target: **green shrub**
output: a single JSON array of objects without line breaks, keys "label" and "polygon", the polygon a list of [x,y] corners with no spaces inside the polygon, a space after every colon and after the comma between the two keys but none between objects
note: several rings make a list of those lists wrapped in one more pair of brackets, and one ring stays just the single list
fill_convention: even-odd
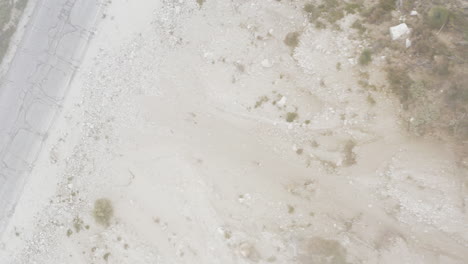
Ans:
[{"label": "green shrub", "polygon": [[93,215],[94,218],[97,223],[105,226],[109,226],[111,218],[112,218],[113,214],[113,208],[112,204],[110,200],[105,198],[101,198],[101,199],[96,200],[94,204]]},{"label": "green shrub", "polygon": [[289,122],[293,122],[296,118],[297,120],[298,114],[296,112],[288,112],[286,116],[286,121]]},{"label": "green shrub", "polygon": [[372,60],[372,53],[369,49],[365,49],[361,54],[358,61],[360,65],[368,65]]},{"label": "green shrub", "polygon": [[288,46],[292,48],[294,48],[298,46],[299,42],[300,33],[298,32],[290,32],[285,36],[284,43]]},{"label": "green shrub", "polygon": [[448,22],[450,13],[449,10],[443,7],[439,6],[436,6],[431,8],[428,14],[427,19],[428,24],[433,28],[441,29],[439,28],[441,28]]}]

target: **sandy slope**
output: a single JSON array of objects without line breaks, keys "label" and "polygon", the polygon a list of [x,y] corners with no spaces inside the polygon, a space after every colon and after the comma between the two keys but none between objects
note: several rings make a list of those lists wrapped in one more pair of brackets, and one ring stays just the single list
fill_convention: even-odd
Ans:
[{"label": "sandy slope", "polygon": [[[462,180],[466,172],[456,166],[449,148],[439,143],[410,138],[403,133],[398,122],[398,107],[389,99],[375,92],[375,106],[367,101],[369,93],[357,85],[359,70],[354,64],[357,51],[365,45],[349,36],[350,32],[317,31],[307,24],[300,6],[276,1],[205,1],[201,8],[193,1],[132,1],[114,0],[109,6],[79,74],[73,84],[65,109],[40,158],[11,223],[1,242],[0,258],[6,263],[461,263],[467,258],[468,235],[465,207],[466,193]],[[94,201],[102,196],[112,200],[115,213],[109,228],[96,224],[91,213]],[[301,32],[299,45],[294,50],[283,42],[286,35],[293,31]],[[371,80],[379,86],[380,73],[371,70]],[[298,113],[294,122],[287,122],[288,113]],[[342,70],[335,69],[338,62],[342,64]]]}]

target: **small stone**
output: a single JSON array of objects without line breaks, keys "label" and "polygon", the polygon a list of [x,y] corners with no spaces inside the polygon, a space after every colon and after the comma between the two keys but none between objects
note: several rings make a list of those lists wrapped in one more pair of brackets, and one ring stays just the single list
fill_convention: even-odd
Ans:
[{"label": "small stone", "polygon": [[407,49],[408,48],[410,47],[412,43],[410,39],[406,39],[405,45]]},{"label": "small stone", "polygon": [[413,16],[417,16],[418,14],[419,13],[415,10],[411,11],[410,15]]}]

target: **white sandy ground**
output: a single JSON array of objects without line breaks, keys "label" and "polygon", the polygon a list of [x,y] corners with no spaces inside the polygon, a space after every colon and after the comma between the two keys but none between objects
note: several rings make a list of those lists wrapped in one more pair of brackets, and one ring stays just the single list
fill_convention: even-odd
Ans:
[{"label": "white sandy ground", "polygon": [[[377,105],[367,103],[368,92],[357,85],[359,70],[354,64],[356,54],[365,44],[351,38],[352,32],[317,31],[306,22],[301,10],[303,1],[206,1],[200,9],[195,1],[150,0],[138,1],[113,0],[109,5],[80,70],[72,85],[62,116],[58,120],[37,163],[14,215],[0,243],[0,263],[302,263],[467,263],[468,243],[466,170],[457,166],[450,147],[441,143],[408,137],[398,122],[398,105],[382,93],[373,93]],[[113,202],[115,214],[108,228],[96,224],[91,213],[94,201],[104,196]],[[355,140],[356,164],[347,166],[343,149],[349,140]],[[299,45],[294,51],[283,43],[284,36],[291,31],[302,32]],[[286,113],[297,111],[298,117],[292,124],[285,121]],[[74,219],[80,219],[89,229],[74,230]],[[370,78],[378,85],[383,76],[373,69]],[[270,100],[256,108],[255,103],[264,95]],[[354,20],[349,16],[343,23],[343,27]],[[340,72],[336,68],[336,62],[343,64]],[[374,59],[374,66],[384,62]]]}]

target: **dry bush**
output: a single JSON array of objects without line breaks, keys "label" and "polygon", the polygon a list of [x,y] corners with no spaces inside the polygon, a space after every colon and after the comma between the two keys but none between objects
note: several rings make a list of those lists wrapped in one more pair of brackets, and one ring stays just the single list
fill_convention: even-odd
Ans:
[{"label": "dry bush", "polygon": [[367,49],[365,49],[361,54],[358,60],[359,64],[362,65],[368,65],[372,60],[372,54],[371,50]]},{"label": "dry bush", "polygon": [[413,81],[409,75],[407,69],[400,67],[393,66],[386,69],[387,75],[387,80],[390,86],[391,91],[396,95],[405,108],[406,108],[412,97],[409,89],[413,82]]},{"label": "dry bush", "polygon": [[416,55],[421,56],[429,60],[432,60],[434,56],[439,55],[443,55],[447,56],[450,55],[450,51],[445,44],[441,42],[433,32],[431,28],[424,23],[420,22],[414,25],[413,24],[412,38],[413,44],[410,50]]},{"label": "dry bush", "polygon": [[292,122],[297,119],[298,115],[296,112],[288,112],[286,116],[286,121],[288,122]]},{"label": "dry bush", "polygon": [[298,32],[290,32],[285,36],[284,43],[288,46],[292,48],[294,48],[298,46],[299,45],[299,41],[300,33]]},{"label": "dry bush", "polygon": [[432,28],[439,29],[446,25],[449,20],[450,13],[449,10],[444,7],[440,6],[436,6],[431,8],[428,14],[427,18],[427,22]]},{"label": "dry bush", "polygon": [[109,226],[110,225],[110,221],[113,216],[113,208],[112,204],[110,200],[106,198],[102,198],[97,200],[96,200],[94,204],[93,215],[94,218],[97,223],[105,226]]}]

